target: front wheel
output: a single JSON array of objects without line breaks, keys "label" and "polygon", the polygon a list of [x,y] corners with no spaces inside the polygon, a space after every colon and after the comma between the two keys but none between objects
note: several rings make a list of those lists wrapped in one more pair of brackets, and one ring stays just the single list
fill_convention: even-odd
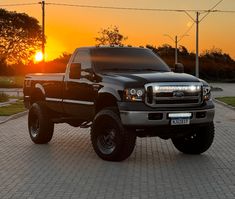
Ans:
[{"label": "front wheel", "polygon": [[49,117],[49,114],[46,107],[45,106],[42,102],[37,102],[39,103],[34,103],[31,107],[29,111],[28,118],[28,127],[30,136],[32,141],[37,144],[45,144],[49,142],[52,138],[54,129],[54,125]]},{"label": "front wheel", "polygon": [[115,109],[104,109],[99,112],[94,119],[91,130],[91,139],[93,147],[95,151],[99,157],[105,160],[112,161],[120,161],[124,160],[130,156],[134,149],[136,140],[136,136],[134,132],[130,131],[126,131],[122,124],[117,112]]},{"label": "front wheel", "polygon": [[214,126],[213,122],[211,123],[210,123],[205,126],[199,127],[196,129],[192,129],[191,133],[186,136],[176,137],[177,138],[172,138],[172,141],[175,147],[181,152],[188,154],[200,154],[208,150],[212,144],[213,143],[214,135]]}]

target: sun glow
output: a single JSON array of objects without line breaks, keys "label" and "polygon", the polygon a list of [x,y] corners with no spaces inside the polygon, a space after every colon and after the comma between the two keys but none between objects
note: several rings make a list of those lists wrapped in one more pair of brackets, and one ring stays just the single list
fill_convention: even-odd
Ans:
[{"label": "sun glow", "polygon": [[38,52],[36,53],[34,58],[36,62],[39,62],[43,60],[43,56],[42,52]]}]

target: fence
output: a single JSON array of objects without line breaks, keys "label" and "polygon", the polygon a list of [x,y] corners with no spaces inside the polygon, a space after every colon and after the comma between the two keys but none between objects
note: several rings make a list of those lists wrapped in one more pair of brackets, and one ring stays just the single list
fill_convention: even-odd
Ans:
[{"label": "fence", "polygon": [[5,93],[9,95],[9,96],[13,96],[22,97],[23,95],[23,89],[22,88],[16,89],[15,88],[13,89],[0,88],[0,93]]}]

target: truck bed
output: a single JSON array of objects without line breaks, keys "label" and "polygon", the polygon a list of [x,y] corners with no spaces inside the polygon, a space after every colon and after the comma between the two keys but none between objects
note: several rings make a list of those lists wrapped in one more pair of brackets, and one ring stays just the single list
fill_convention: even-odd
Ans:
[{"label": "truck bed", "polygon": [[47,81],[63,81],[65,74],[66,73],[31,73],[33,74],[28,74],[25,76],[25,80],[32,80]]}]

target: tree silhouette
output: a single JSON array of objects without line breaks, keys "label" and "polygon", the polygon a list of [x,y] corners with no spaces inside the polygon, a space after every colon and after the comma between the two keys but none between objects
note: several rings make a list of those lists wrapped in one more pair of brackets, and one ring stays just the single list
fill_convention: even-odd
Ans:
[{"label": "tree silhouette", "polygon": [[120,32],[118,27],[116,26],[112,27],[112,26],[105,29],[100,29],[102,30],[98,32],[99,36],[95,38],[96,44],[97,45],[108,45],[112,46],[116,45],[123,46],[123,41],[124,41],[128,38],[124,36],[120,33]]},{"label": "tree silhouette", "polygon": [[42,37],[42,31],[40,26],[38,20],[23,13],[19,13],[8,11],[4,9],[0,9],[0,59],[5,60],[8,64],[23,63],[27,63],[31,59],[33,54],[40,48]]}]

